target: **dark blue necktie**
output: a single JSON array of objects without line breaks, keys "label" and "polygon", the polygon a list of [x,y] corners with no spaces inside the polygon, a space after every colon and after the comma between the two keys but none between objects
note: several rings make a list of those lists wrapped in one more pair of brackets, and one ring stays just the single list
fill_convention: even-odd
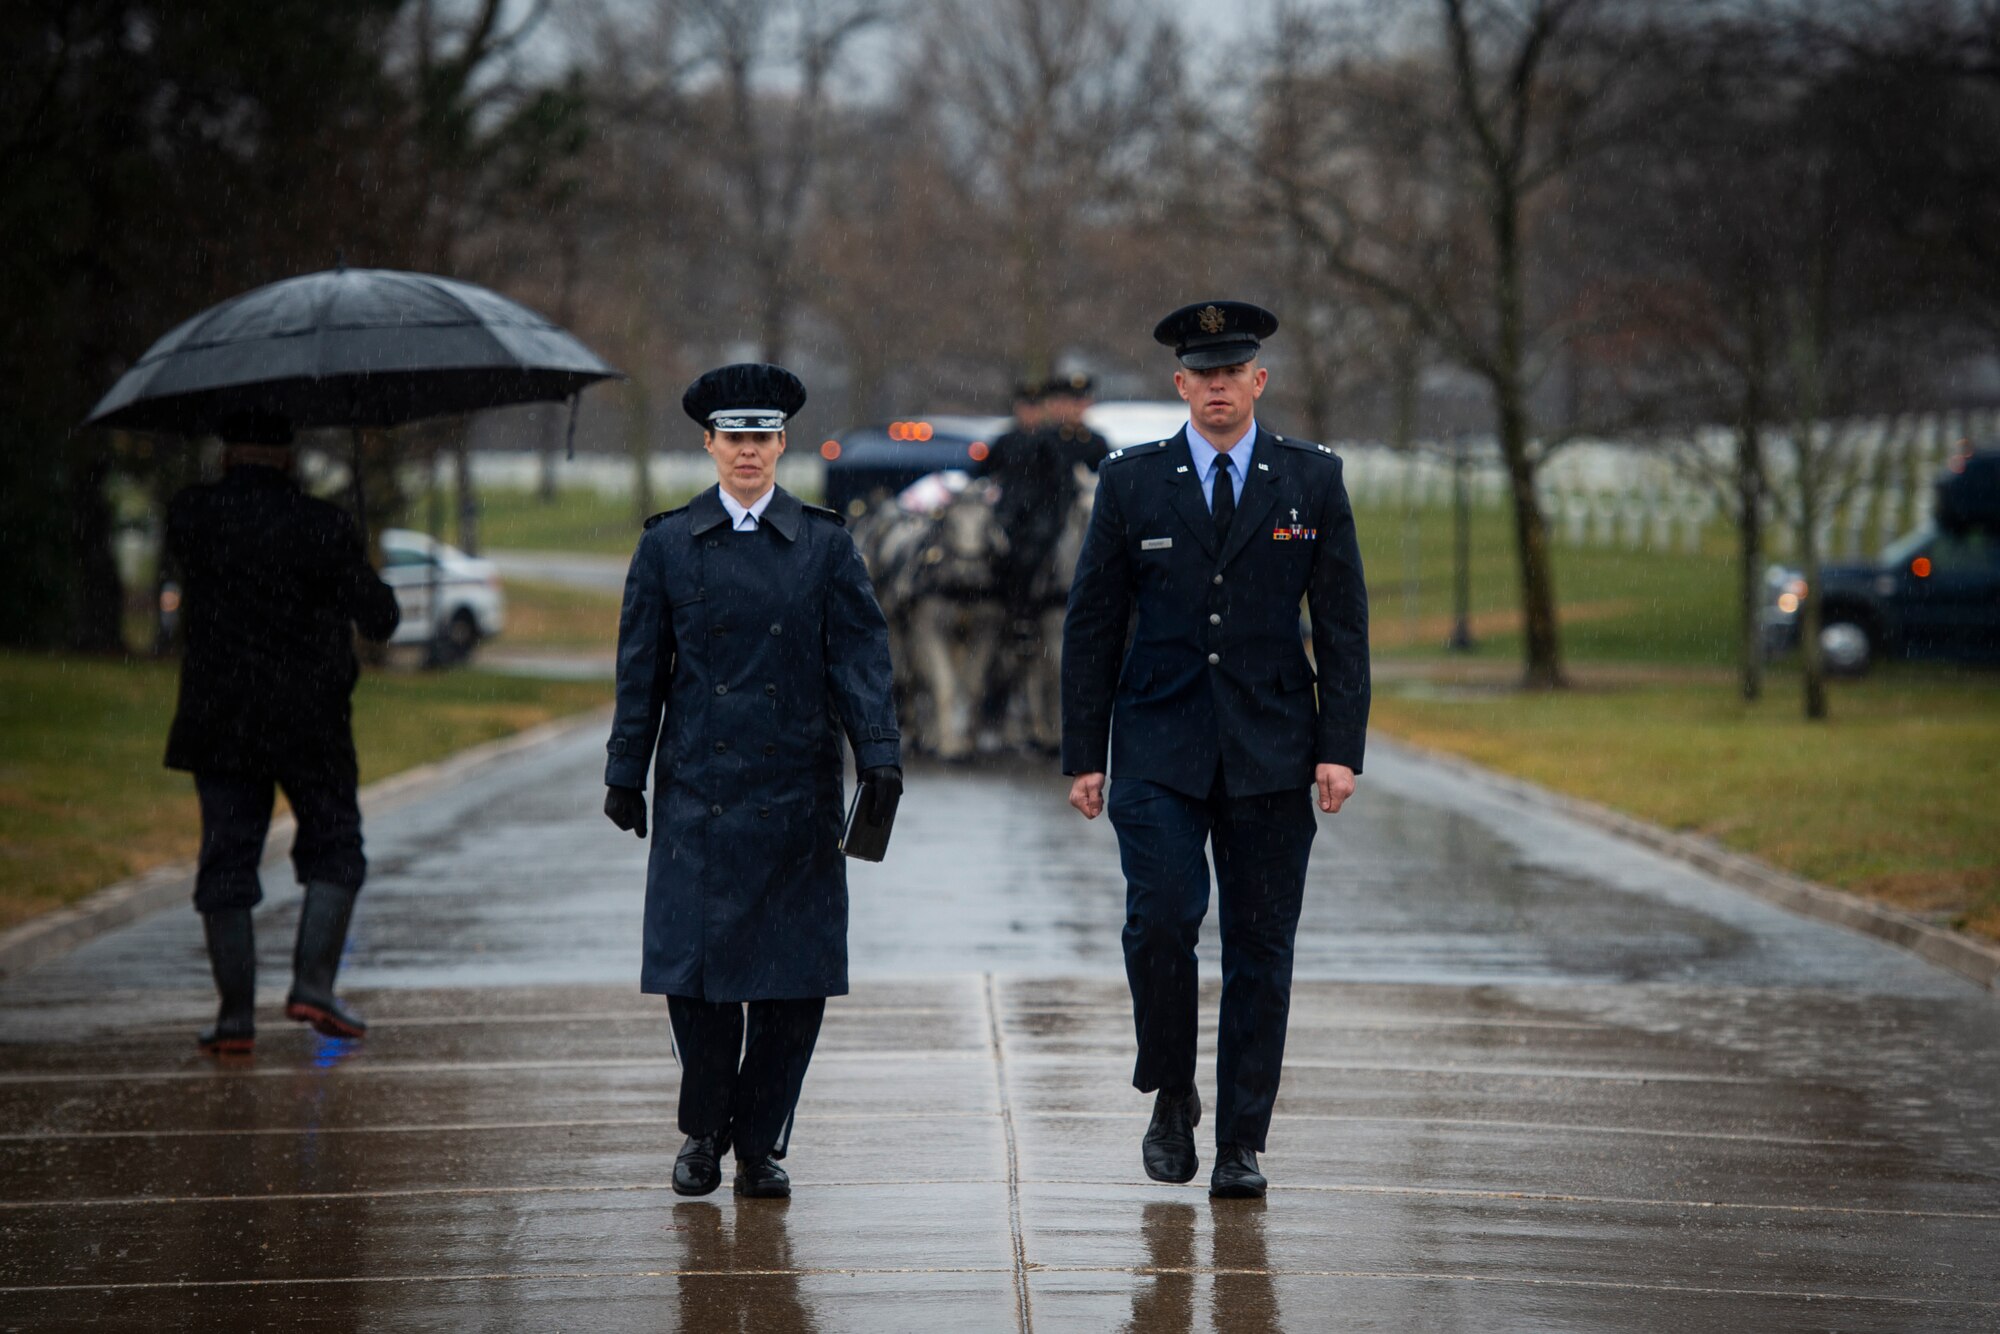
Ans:
[{"label": "dark blue necktie", "polygon": [[1235,510],[1235,488],[1233,482],[1233,469],[1229,454],[1223,453],[1217,456],[1213,477],[1212,500],[1212,514],[1218,539],[1226,539]]}]

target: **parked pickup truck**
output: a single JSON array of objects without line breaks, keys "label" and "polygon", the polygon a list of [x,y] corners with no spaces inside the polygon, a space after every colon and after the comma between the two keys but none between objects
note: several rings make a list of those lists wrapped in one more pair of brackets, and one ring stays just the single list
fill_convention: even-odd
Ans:
[{"label": "parked pickup truck", "polygon": [[1809,588],[1800,572],[1775,565],[1766,573],[1768,600],[1763,619],[1764,643],[1770,654],[1796,649],[1807,599],[1817,596],[1823,609],[1820,643],[1829,672],[1857,676],[1883,658],[2000,662],[2000,449],[1957,456],[1938,480],[1934,522],[1890,544],[1874,562],[1823,565],[1819,589]]}]

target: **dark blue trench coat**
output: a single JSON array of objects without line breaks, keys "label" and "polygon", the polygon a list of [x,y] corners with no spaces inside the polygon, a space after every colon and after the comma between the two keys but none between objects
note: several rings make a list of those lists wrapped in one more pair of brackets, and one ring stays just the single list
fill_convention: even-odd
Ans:
[{"label": "dark blue trench coat", "polygon": [[777,489],[756,532],[734,532],[713,486],[684,507],[649,520],[630,566],[621,614],[615,715],[608,747],[607,784],[644,789],[649,767],[654,779],[641,989],[714,1001],[823,997],[847,993],[845,861],[838,847],[845,812],[839,739],[843,730],[862,768],[900,763],[886,625],[863,564],[839,517]]}]

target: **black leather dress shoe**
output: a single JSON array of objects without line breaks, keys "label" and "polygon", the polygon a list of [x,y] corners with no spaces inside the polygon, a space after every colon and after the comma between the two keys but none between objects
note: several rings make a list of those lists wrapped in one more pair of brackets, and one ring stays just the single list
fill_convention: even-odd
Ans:
[{"label": "black leather dress shoe", "polygon": [[1267,1180],[1259,1171],[1255,1150],[1236,1144],[1218,1144],[1216,1161],[1212,1171],[1210,1194],[1214,1198],[1242,1199],[1263,1198],[1266,1192]]},{"label": "black leather dress shoe", "polygon": [[1201,1118],[1201,1104],[1197,1093],[1191,1088],[1177,1091],[1163,1089],[1158,1092],[1152,1119],[1143,1141],[1142,1154],[1146,1175],[1157,1181],[1179,1185],[1192,1180],[1199,1168],[1193,1133]]},{"label": "black leather dress shoe", "polygon": [[733,1187],[735,1195],[751,1198],[789,1198],[791,1191],[788,1173],[768,1156],[760,1156],[749,1160],[738,1159]]},{"label": "black leather dress shoe", "polygon": [[725,1147],[726,1135],[691,1135],[685,1141],[677,1156],[673,1174],[673,1186],[675,1193],[686,1196],[705,1196],[718,1188],[721,1178],[720,1159]]}]

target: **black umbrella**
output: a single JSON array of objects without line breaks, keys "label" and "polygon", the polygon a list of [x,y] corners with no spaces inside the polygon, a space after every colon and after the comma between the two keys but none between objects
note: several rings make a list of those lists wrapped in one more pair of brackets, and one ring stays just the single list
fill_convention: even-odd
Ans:
[{"label": "black umbrella", "polygon": [[380,427],[510,404],[568,399],[590,383],[620,375],[570,333],[525,307],[475,284],[420,273],[343,267],[280,281],[225,301],[183,323],[156,342],[98,403],[87,423],[122,429],[195,435],[211,432],[224,415],[247,411],[278,412],[299,427]]}]

